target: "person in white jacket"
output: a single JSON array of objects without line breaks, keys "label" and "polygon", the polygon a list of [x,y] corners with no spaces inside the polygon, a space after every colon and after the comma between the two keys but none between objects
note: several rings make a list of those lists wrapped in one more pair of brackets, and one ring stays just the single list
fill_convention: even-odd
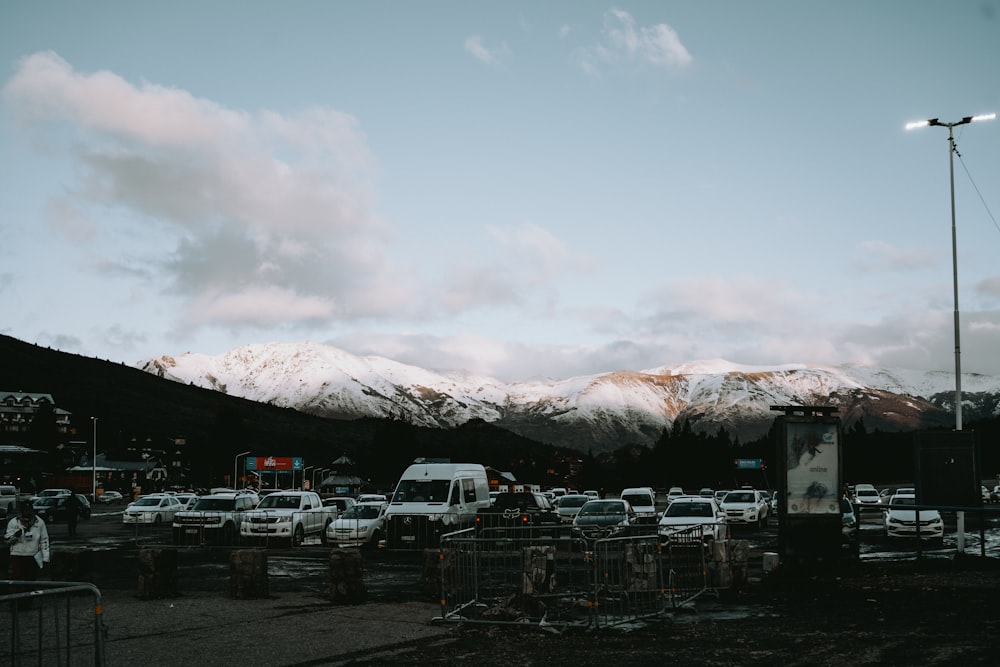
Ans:
[{"label": "person in white jacket", "polygon": [[10,547],[9,578],[15,580],[35,581],[44,564],[50,561],[50,547],[48,531],[45,522],[35,514],[33,505],[29,502],[21,502],[20,515],[13,517],[8,522],[4,537]]}]

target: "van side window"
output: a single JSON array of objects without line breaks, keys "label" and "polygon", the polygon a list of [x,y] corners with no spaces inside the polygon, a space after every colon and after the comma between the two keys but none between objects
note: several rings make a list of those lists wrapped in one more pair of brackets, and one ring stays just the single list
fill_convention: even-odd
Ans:
[{"label": "van side window", "polygon": [[477,499],[476,497],[475,480],[471,479],[462,479],[464,500],[468,504],[475,503]]}]

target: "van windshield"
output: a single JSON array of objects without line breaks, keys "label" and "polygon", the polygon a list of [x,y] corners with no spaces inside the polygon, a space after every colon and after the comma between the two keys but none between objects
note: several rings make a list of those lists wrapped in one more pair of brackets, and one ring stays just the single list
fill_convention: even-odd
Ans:
[{"label": "van windshield", "polygon": [[451,483],[449,480],[401,480],[397,486],[392,499],[392,503],[409,502],[438,502],[443,503],[448,502]]}]

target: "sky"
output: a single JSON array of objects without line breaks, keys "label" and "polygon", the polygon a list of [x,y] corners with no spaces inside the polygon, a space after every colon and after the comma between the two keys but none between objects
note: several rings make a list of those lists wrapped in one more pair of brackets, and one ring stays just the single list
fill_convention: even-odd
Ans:
[{"label": "sky", "polygon": [[[887,367],[955,371],[955,320],[948,128],[903,129],[909,121],[937,118],[946,123],[1000,110],[1000,0],[947,3],[916,0],[636,2],[548,1],[137,1],[53,2],[0,2],[0,332],[30,343],[125,364],[189,352],[217,355],[251,343],[313,341],[435,370],[462,370],[510,381],[646,369],[711,358],[752,365],[856,363]],[[1000,373],[1000,119],[955,126],[954,180],[962,372]]]}]

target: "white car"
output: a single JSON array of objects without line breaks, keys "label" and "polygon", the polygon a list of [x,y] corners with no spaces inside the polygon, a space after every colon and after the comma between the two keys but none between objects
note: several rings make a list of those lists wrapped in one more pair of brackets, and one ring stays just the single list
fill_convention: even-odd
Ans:
[{"label": "white car", "polygon": [[377,547],[384,533],[384,522],[387,503],[377,502],[359,502],[350,507],[328,526],[326,530],[326,539],[329,544],[341,546]]},{"label": "white car", "polygon": [[181,503],[174,495],[152,495],[141,496],[127,506],[123,513],[122,523],[127,525],[136,524],[150,524],[157,526],[164,524],[172,524],[175,515],[184,508]]},{"label": "white car", "polygon": [[382,494],[359,494],[356,499],[356,503],[379,503],[388,504],[388,499],[386,495]]},{"label": "white car", "polygon": [[862,505],[872,505],[881,504],[881,497],[878,490],[872,485],[864,484],[860,484],[855,487],[855,495],[854,497],[855,503]]},{"label": "white car", "polygon": [[123,501],[123,496],[120,492],[112,490],[106,490],[97,497],[97,502],[104,504],[108,504]]},{"label": "white car", "polygon": [[[891,497],[889,503],[890,507],[884,512],[884,529],[886,537],[913,537],[917,535],[917,510],[906,507],[916,504],[915,496],[911,494],[897,494]],[[943,540],[943,521],[939,512],[933,509],[920,509],[919,514],[919,531],[921,539]]]},{"label": "white car", "polygon": [[761,528],[766,527],[769,511],[769,506],[760,491],[752,489],[737,489],[729,492],[724,498],[721,504],[721,508],[724,512],[728,523],[754,524]]},{"label": "white car", "polygon": [[668,537],[696,527],[700,528],[697,534],[704,540],[721,540],[726,538],[726,522],[725,515],[713,497],[691,496],[685,496],[673,500],[667,507],[658,523],[658,534],[664,537]]},{"label": "white car", "polygon": [[556,507],[556,511],[563,523],[571,523],[579,512],[583,505],[593,499],[591,497],[583,494],[572,494],[563,496],[559,499]]},{"label": "white car", "polygon": [[682,487],[674,486],[669,488],[667,495],[668,503],[678,497],[684,496],[686,495]]},{"label": "white car", "polygon": [[634,487],[621,490],[620,498],[627,501],[635,514],[637,520],[641,523],[655,523],[657,517],[657,513],[655,505],[655,493],[651,487]]}]

